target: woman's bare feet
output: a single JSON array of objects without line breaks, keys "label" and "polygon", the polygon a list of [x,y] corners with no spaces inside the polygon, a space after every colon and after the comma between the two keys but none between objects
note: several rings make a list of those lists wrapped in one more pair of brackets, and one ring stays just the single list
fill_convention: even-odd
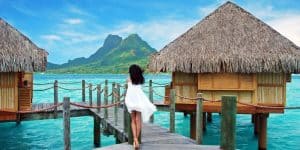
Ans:
[{"label": "woman's bare feet", "polygon": [[135,138],[134,141],[135,149],[139,149],[139,142],[137,138]]}]

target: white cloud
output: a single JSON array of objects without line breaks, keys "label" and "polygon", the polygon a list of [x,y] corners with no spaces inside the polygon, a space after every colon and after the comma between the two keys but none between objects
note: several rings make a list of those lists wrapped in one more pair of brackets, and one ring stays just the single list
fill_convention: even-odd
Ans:
[{"label": "white cloud", "polygon": [[59,41],[63,39],[60,37],[60,36],[52,34],[48,34],[50,35],[43,35],[41,36],[42,38],[47,40],[50,41]]},{"label": "white cloud", "polygon": [[126,36],[133,33],[137,33],[138,34],[146,41],[152,46],[158,50],[159,50],[179,36],[185,32],[197,22],[199,20],[182,20],[170,19],[166,20],[162,19],[163,20],[154,20],[141,23],[133,22],[125,22],[120,25],[112,30],[110,33],[115,34],[121,35],[122,36]]},{"label": "white cloud", "polygon": [[267,22],[272,27],[283,35],[285,36],[292,41],[297,45],[300,46],[300,26],[299,28],[300,22],[300,14],[296,15],[292,15],[287,17],[282,17],[274,19],[271,20]]},{"label": "white cloud", "polygon": [[205,16],[209,15],[211,13],[221,5],[225,3],[227,0],[216,0],[215,2],[209,5],[205,6],[200,6],[198,9],[198,11],[199,15],[204,17]]},{"label": "white cloud", "polygon": [[75,18],[71,18],[69,19],[65,19],[64,21],[65,23],[73,25],[80,24],[83,22],[81,19]]}]

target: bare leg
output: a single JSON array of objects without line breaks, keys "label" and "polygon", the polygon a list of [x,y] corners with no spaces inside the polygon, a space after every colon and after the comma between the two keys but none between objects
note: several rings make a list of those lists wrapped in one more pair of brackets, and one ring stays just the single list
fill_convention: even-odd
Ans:
[{"label": "bare leg", "polygon": [[137,139],[136,126],[135,119],[136,121],[136,111],[132,111],[131,114],[131,124],[132,132],[134,140]]},{"label": "bare leg", "polygon": [[137,142],[137,147],[139,147],[139,144],[138,139],[140,135],[141,131],[141,112],[136,112],[136,119],[135,117],[136,121],[135,119],[136,123],[136,127],[137,131],[136,129],[137,138],[136,141],[137,139],[136,144]]}]

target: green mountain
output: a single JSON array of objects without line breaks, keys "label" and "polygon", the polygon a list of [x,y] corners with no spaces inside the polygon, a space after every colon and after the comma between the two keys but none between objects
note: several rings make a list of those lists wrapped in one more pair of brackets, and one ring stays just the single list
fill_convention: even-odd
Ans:
[{"label": "green mountain", "polygon": [[87,58],[81,57],[70,60],[66,63],[59,65],[51,63],[48,63],[47,68],[47,72],[54,73],[128,73],[128,67],[132,64],[138,64],[144,68],[145,68],[148,61],[148,56],[157,51],[146,42],[144,41],[136,34],[130,34],[127,38],[123,39],[117,35],[108,35],[104,42],[103,46],[97,50],[94,54]]}]

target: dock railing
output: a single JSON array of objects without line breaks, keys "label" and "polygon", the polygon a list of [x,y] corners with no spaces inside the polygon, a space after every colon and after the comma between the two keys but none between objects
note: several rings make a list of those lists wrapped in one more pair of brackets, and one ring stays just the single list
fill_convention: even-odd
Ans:
[{"label": "dock railing", "polygon": [[[57,117],[58,106],[63,105],[64,131],[65,149],[69,149],[70,145],[70,105],[90,109],[95,109],[97,113],[102,113],[105,119],[109,118],[108,109],[112,107],[114,113],[113,114],[114,121],[113,122],[114,126],[119,126],[119,117],[123,117],[123,123],[124,131],[127,135],[129,144],[133,144],[133,139],[130,114],[127,109],[124,103],[127,89],[127,84],[125,83],[108,82],[108,80],[102,83],[95,84],[95,86],[89,82],[87,87],[85,79],[80,82],[59,82],[55,79],[54,83],[48,83],[54,86],[43,89],[34,89],[34,91],[44,91],[52,89],[54,90],[53,99],[54,99],[53,106],[39,110],[31,111],[19,111],[16,113],[29,113],[53,110],[55,118]],[[182,98],[196,101],[196,135],[195,139],[197,144],[202,144],[203,138],[203,102],[207,101],[210,102],[221,102],[221,132],[220,145],[222,149],[235,149],[235,137],[236,139],[235,130],[236,118],[237,104],[253,106],[261,108],[286,109],[300,109],[298,106],[288,107],[277,107],[256,105],[238,102],[236,96],[222,96],[221,100],[208,100],[203,98],[201,93],[197,93],[193,98],[181,96],[177,94],[175,89],[170,89],[170,95],[162,95],[153,89],[157,87],[164,87],[166,84],[159,84],[157,86],[153,86],[153,84],[157,84],[150,79],[149,85],[143,86],[150,90],[144,92],[149,93],[149,99],[152,103],[154,95],[170,99],[170,103],[167,110],[170,112],[170,123],[169,130],[171,133],[175,133],[176,107],[176,98]],[[58,102],[59,89],[73,91],[82,91],[82,103],[71,102],[69,97],[65,97],[62,104]],[[101,146],[100,137],[100,119],[94,116],[94,142],[95,146]],[[81,88],[68,88],[59,85],[70,84],[79,84],[83,84]],[[88,104],[85,103],[85,92],[88,88]],[[96,103],[93,103],[93,91],[97,91],[96,99]],[[123,110],[123,116],[118,116],[118,111],[122,106]],[[260,140],[266,137],[265,136],[262,132],[259,136]],[[150,122],[154,123],[154,118],[152,115]],[[37,85],[48,85],[45,83],[34,84]],[[109,92],[109,83],[111,83],[111,92]],[[109,102],[109,97],[111,97],[111,102]],[[102,99],[103,94],[103,104],[101,103]],[[105,110],[102,112],[101,109]]]}]

